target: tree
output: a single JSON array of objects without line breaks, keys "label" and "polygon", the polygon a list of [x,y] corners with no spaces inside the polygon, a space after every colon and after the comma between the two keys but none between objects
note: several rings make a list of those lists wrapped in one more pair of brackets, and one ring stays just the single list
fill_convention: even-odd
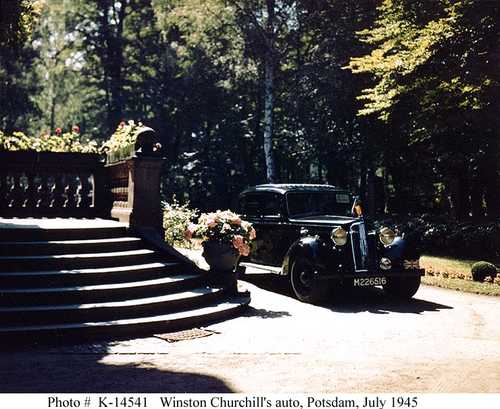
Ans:
[{"label": "tree", "polygon": [[[403,160],[412,166],[419,164],[417,154],[431,156],[424,161],[433,174],[431,178],[422,178],[434,182],[444,182],[446,195],[450,197],[451,209],[456,217],[463,218],[471,214],[470,189],[477,190],[479,181],[486,182],[484,171],[474,170],[474,163],[488,163],[487,167],[494,176],[484,187],[485,191],[472,195],[486,202],[488,215],[493,216],[499,211],[493,193],[498,187],[498,155],[498,118],[494,114],[500,84],[497,70],[492,69],[498,62],[499,6],[498,2],[463,0],[454,2],[443,0],[434,2],[399,0],[385,0],[381,5],[375,27],[360,32],[360,37],[373,47],[369,54],[352,58],[349,67],[355,73],[369,73],[377,80],[372,87],[365,88],[359,97],[365,106],[357,113],[362,116],[376,115],[389,129],[391,137],[387,145],[390,153],[406,151],[409,155]],[[482,216],[485,212],[476,202],[474,216]]]},{"label": "tree", "polygon": [[29,44],[29,40],[38,15],[37,10],[33,1],[22,0],[24,1],[0,1],[0,99],[2,103],[0,107],[0,128],[9,133],[17,127],[26,126],[26,114],[35,109],[29,96],[37,90],[35,84],[29,77],[29,67],[34,57],[34,53]]}]

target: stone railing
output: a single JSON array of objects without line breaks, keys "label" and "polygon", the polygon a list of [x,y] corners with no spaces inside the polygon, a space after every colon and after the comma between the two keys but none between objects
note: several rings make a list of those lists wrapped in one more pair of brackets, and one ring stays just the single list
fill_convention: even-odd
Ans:
[{"label": "stone railing", "polygon": [[89,217],[104,216],[106,208],[105,178],[102,157],[96,154],[60,153],[25,151],[0,151],[0,215],[21,217],[36,216],[61,217]]},{"label": "stone railing", "polygon": [[155,138],[153,129],[145,128],[138,136],[136,145],[130,157],[116,162],[106,163],[103,156],[96,154],[36,152],[32,151],[0,151],[0,217],[99,217],[116,219],[130,224],[132,229],[162,232],[162,213],[160,196],[161,170],[164,160],[153,149]]}]

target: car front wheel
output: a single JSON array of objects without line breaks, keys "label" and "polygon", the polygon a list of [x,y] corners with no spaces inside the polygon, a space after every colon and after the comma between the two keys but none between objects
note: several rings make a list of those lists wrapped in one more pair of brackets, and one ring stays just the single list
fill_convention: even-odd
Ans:
[{"label": "car front wheel", "polygon": [[330,289],[330,285],[326,282],[319,282],[316,278],[316,270],[314,265],[308,259],[297,259],[292,262],[290,273],[290,279],[292,288],[297,298],[301,301],[309,303],[317,303],[326,299]]},{"label": "car front wheel", "polygon": [[405,300],[409,300],[415,295],[418,290],[421,283],[421,279],[420,275],[415,277],[387,277],[387,283],[384,287],[384,291],[390,296],[398,299]]}]

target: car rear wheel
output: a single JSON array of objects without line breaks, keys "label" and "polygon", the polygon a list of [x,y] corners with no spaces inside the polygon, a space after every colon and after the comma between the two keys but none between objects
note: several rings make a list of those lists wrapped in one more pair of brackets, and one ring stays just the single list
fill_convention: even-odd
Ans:
[{"label": "car rear wheel", "polygon": [[312,262],[306,259],[296,259],[291,263],[290,278],[291,286],[297,298],[301,301],[309,303],[316,303],[325,300],[330,290],[330,286],[328,282],[319,282],[316,278],[316,270]]},{"label": "car rear wheel", "polygon": [[421,279],[420,275],[415,277],[387,277],[387,283],[384,287],[384,291],[390,296],[398,299],[405,300],[409,300],[415,295],[418,290],[421,283]]}]

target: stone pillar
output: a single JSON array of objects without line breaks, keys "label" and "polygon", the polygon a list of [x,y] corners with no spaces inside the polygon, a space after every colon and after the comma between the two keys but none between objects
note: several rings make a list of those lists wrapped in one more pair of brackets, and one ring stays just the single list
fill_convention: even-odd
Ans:
[{"label": "stone pillar", "polygon": [[129,194],[128,201],[131,206],[131,210],[129,223],[132,229],[150,229],[161,232],[163,228],[163,221],[160,192],[161,178],[161,170],[163,162],[163,158],[153,157],[135,157],[130,160]]},{"label": "stone pillar", "polygon": [[111,212],[111,217],[129,224],[130,228],[137,232],[146,230],[150,234],[163,234],[163,219],[160,194],[161,178],[161,172],[164,159],[154,150],[155,134],[151,128],[144,127],[137,135],[137,140],[131,157],[106,165],[109,183],[109,189],[113,198],[113,204]]}]

